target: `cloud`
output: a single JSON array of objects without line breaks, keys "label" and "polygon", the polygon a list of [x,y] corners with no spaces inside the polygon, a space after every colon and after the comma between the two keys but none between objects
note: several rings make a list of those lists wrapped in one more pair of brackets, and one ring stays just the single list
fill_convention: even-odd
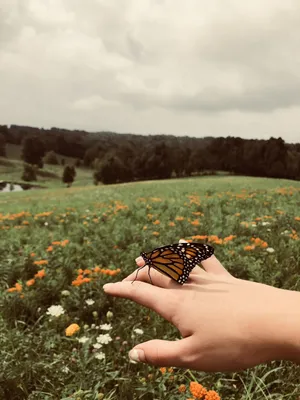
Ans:
[{"label": "cloud", "polygon": [[97,130],[105,129],[138,133],[159,132],[196,135],[237,135],[245,137],[281,135],[290,141],[296,140],[298,133],[300,101],[300,77],[298,44],[300,39],[300,3],[295,0],[274,0],[243,2],[236,0],[188,0],[184,2],[177,0],[129,0],[125,2],[114,0],[46,0],[42,2],[35,0],[11,0],[0,8],[0,123],[19,123],[40,126],[56,126]]}]

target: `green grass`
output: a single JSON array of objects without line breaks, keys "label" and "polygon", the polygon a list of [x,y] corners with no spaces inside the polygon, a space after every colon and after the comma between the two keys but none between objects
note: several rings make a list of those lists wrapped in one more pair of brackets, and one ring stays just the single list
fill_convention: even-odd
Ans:
[{"label": "green grass", "polygon": [[[177,241],[181,238],[189,239],[194,235],[215,235],[222,239],[232,234],[237,237],[226,244],[214,244],[216,255],[230,272],[240,278],[258,281],[289,289],[300,289],[299,270],[300,258],[299,249],[300,223],[294,218],[300,216],[300,182],[239,177],[209,177],[155,181],[94,187],[82,171],[82,187],[62,188],[60,184],[44,190],[33,190],[24,192],[0,194],[1,223],[0,240],[4,245],[0,253],[1,293],[0,354],[2,365],[0,373],[0,397],[12,399],[63,399],[75,393],[77,399],[187,399],[191,395],[178,393],[178,386],[195,379],[206,387],[217,391],[224,400],[298,399],[300,395],[300,367],[284,362],[258,366],[241,373],[225,374],[210,374],[176,369],[163,375],[158,368],[129,363],[127,353],[136,343],[153,338],[176,339],[179,333],[170,325],[152,312],[126,300],[107,297],[101,289],[104,283],[121,279],[136,268],[134,261],[141,251]],[[97,360],[92,346],[100,332],[94,327],[108,322],[107,311],[113,312],[110,334],[113,340],[101,349],[105,354],[105,360]],[[97,265],[102,272],[95,273],[96,279],[78,286],[72,285],[80,268],[93,270]],[[261,249],[246,252],[243,248],[251,243],[251,238],[258,236],[276,250],[272,255]],[[52,304],[63,306],[65,314],[52,321],[46,312]],[[80,325],[80,331],[71,337],[66,337],[65,328],[72,323]],[[43,267],[46,274],[44,278],[36,278],[32,287],[25,284]],[[7,293],[7,288],[14,287],[17,281],[22,285],[22,292]],[[105,269],[120,271],[115,277],[105,274]],[[83,336],[90,338],[86,344],[78,343],[77,339]],[[51,242],[69,240],[65,247]],[[33,263],[38,260],[45,260],[48,264],[39,266]],[[145,333],[138,337],[134,332],[137,327]],[[93,299],[95,304],[87,306],[86,299]],[[197,219],[200,225],[190,224]],[[183,217],[182,222],[175,219],[179,216]],[[198,217],[195,212],[204,213]]]}]

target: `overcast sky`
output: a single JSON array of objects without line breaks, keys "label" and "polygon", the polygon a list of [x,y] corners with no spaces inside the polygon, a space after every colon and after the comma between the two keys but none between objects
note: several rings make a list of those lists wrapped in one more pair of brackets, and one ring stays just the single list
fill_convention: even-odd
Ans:
[{"label": "overcast sky", "polygon": [[289,142],[300,141],[300,0],[292,0],[170,0],[0,0],[0,124],[21,124],[47,128],[56,127],[94,131],[107,130],[137,133],[159,133],[196,136],[237,136],[248,138],[282,137]]}]

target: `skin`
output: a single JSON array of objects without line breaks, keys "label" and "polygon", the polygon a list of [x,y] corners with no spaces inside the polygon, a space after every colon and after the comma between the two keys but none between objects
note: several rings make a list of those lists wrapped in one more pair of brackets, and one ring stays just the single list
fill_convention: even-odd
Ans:
[{"label": "skin", "polygon": [[[171,366],[209,372],[234,372],[243,370],[256,365],[274,360],[286,360],[300,364],[300,293],[273,287],[264,284],[237,279],[228,272],[216,257],[212,256],[193,269],[186,284],[181,285],[151,268],[150,272],[153,283],[151,286],[148,274],[148,266],[138,272],[138,280],[131,284],[136,275],[136,271],[120,282],[104,285],[104,291],[109,295],[126,298],[154,311],[171,323],[179,330],[182,338],[176,341],[152,340],[137,345],[129,353],[129,357],[133,360],[161,367]],[[139,267],[144,265],[144,260],[140,257],[135,260]]]}]

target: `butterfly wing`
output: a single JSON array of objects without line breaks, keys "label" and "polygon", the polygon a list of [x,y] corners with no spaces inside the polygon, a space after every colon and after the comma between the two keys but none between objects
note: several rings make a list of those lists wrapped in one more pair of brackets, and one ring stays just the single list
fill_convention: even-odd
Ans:
[{"label": "butterfly wing", "polygon": [[201,261],[210,257],[214,253],[214,249],[209,245],[197,243],[178,243],[158,248],[149,253],[143,253],[144,260],[148,265],[181,284],[186,282],[192,269]]}]

